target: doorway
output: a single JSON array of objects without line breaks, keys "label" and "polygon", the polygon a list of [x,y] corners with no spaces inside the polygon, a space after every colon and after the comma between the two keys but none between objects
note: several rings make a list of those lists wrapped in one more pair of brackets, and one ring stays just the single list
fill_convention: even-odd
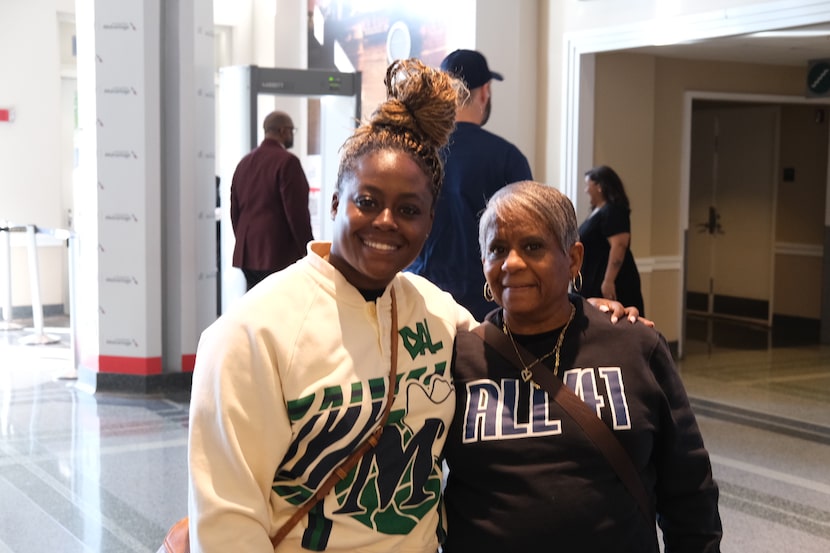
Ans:
[{"label": "doorway", "polygon": [[773,305],[775,186],[778,161],[779,109],[774,106],[697,101],[692,105],[692,129],[686,283],[686,310],[693,314],[741,319],[752,323],[771,326]]},{"label": "doorway", "polygon": [[825,200],[828,186],[828,106],[786,98],[763,97],[754,102],[751,97],[697,96],[687,97],[689,114],[688,211],[684,265],[684,342],[740,348],[765,347],[819,343],[822,316]]}]

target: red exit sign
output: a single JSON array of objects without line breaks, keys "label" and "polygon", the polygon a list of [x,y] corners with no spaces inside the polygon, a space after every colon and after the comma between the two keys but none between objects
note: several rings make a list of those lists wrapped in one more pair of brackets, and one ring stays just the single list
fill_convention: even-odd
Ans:
[{"label": "red exit sign", "polygon": [[15,118],[15,113],[14,109],[10,108],[0,108],[0,122],[13,122]]}]

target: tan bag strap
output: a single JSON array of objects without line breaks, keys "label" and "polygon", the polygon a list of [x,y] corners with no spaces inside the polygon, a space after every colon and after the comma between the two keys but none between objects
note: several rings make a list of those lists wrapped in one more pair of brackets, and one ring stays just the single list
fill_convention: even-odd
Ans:
[{"label": "tan bag strap", "polygon": [[394,285],[390,288],[391,298],[391,365],[387,401],[378,426],[375,430],[346,460],[333,471],[318,489],[283,525],[271,539],[274,549],[286,537],[291,530],[319,501],[323,500],[337,483],[347,476],[365,454],[378,444],[379,440],[389,416],[394,398],[397,378],[398,328],[397,309]]}]

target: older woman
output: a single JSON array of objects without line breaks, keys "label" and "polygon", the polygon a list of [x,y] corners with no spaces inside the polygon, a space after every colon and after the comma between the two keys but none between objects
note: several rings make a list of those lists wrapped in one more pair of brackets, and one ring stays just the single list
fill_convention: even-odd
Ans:
[{"label": "older woman", "polygon": [[[645,325],[615,325],[578,295],[569,295],[569,287],[579,271],[583,256],[574,210],[568,198],[553,188],[531,181],[506,186],[492,197],[480,221],[480,240],[487,290],[501,308],[489,314],[482,333],[462,332],[457,336],[454,369],[456,410],[445,450],[449,471],[446,493],[447,531],[444,553],[505,551],[658,552],[655,519],[662,529],[666,551],[718,552],[722,527],[717,506],[718,490],[713,480],[710,462],[682,383],[663,337]],[[610,446],[621,448],[623,460],[607,461],[598,433],[612,437]],[[618,475],[617,465],[629,465],[633,479]],[[572,392],[576,408],[565,401]]]}]

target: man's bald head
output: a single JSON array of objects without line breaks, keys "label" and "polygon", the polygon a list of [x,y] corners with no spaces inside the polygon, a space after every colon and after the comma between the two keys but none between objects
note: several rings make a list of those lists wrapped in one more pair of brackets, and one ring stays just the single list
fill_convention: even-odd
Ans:
[{"label": "man's bald head", "polygon": [[293,138],[295,130],[292,119],[287,113],[280,111],[273,111],[266,116],[263,122],[263,127],[266,138],[270,138],[278,141],[287,149],[293,147]]}]

